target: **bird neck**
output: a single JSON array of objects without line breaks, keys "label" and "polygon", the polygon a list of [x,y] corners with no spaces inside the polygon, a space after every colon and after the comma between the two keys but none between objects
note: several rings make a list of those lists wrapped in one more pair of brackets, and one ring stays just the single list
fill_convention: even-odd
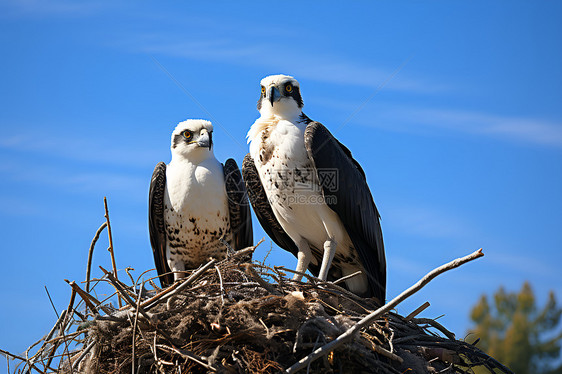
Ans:
[{"label": "bird neck", "polygon": [[195,167],[209,160],[215,159],[214,153],[206,148],[199,147],[191,150],[187,153],[172,153],[172,158],[171,163],[180,164],[187,164],[192,165]]},{"label": "bird neck", "polygon": [[276,118],[280,120],[286,120],[290,122],[296,122],[302,113],[302,109],[295,104],[294,100],[281,100],[277,102],[272,106],[268,103],[262,106],[260,110],[260,114],[262,118]]}]

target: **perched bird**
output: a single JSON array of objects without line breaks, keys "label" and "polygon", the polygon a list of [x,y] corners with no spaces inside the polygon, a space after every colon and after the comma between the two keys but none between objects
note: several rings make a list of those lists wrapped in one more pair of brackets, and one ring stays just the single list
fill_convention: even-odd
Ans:
[{"label": "perched bird", "polygon": [[233,159],[228,159],[224,165],[218,162],[213,153],[212,124],[204,120],[187,120],[178,124],[171,136],[171,162],[167,165],[161,162],[156,165],[151,181],[149,193],[149,233],[156,267],[163,288],[169,285],[175,280],[183,276],[182,271],[195,268],[213,258],[220,260],[225,257],[227,248],[221,239],[230,245],[233,249],[238,250],[252,245],[253,239],[251,217],[246,191],[238,166]]},{"label": "perched bird", "polygon": [[384,304],[386,287],[386,267],[384,247],[378,212],[367,184],[364,171],[348,149],[335,138],[321,123],[313,121],[302,112],[303,103],[299,84],[293,77],[284,75],[272,75],[261,80],[261,93],[257,106],[261,115],[251,127],[248,133],[250,151],[244,159],[242,172],[253,208],[262,226],[275,243],[298,258],[296,271],[302,273],[308,269],[315,275],[324,280],[335,280],[361,270],[361,275],[345,279],[345,284],[350,291],[365,297],[374,297],[379,304]]}]

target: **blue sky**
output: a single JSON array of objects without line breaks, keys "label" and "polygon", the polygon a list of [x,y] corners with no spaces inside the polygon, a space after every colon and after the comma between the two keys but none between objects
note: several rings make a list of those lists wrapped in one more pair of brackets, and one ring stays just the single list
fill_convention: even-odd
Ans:
[{"label": "blue sky", "polygon": [[[351,4],[284,1],[272,7],[244,2],[219,2],[213,5],[166,3],[34,1],[7,0],[0,3],[0,103],[0,173],[0,228],[2,256],[0,263],[0,348],[20,353],[49,330],[56,318],[45,292],[47,286],[59,311],[67,306],[70,289],[62,279],[84,280],[89,243],[103,219],[103,196],[108,196],[118,268],[133,267],[137,274],[153,266],[147,227],[147,198],[150,175],[157,161],[169,161],[170,133],[178,122],[188,118],[207,118],[215,124],[215,154],[220,161],[232,156],[240,163],[247,150],[245,134],[258,115],[259,82],[265,75],[282,73],[295,76],[300,82],[307,115],[325,124],[348,147],[363,166],[381,216],[388,261],[388,298],[394,297],[434,267],[483,247],[487,256],[437,279],[397,309],[405,315],[426,301],[432,302],[425,317],[445,316],[440,321],[462,338],[469,326],[468,311],[482,293],[493,293],[501,285],[516,291],[529,279],[541,303],[551,288],[562,301],[562,196],[562,23],[562,3],[553,1],[532,2],[355,2]],[[94,256],[95,265],[111,267],[104,234]],[[295,265],[293,258],[275,248],[267,261],[273,264]],[[255,255],[261,261],[270,245],[268,239]],[[255,241],[265,235],[255,220]]]}]

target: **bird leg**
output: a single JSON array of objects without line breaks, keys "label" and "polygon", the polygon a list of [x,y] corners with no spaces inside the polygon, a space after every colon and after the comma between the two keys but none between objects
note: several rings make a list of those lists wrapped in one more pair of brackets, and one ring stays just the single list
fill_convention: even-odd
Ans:
[{"label": "bird leg", "polygon": [[[296,271],[300,273],[304,273],[306,272],[311,259],[312,255],[310,248],[307,242],[304,238],[301,238],[297,244],[299,251],[297,255],[297,264]],[[299,281],[302,279],[302,275],[294,274],[293,279]]]},{"label": "bird leg", "polygon": [[335,240],[331,239],[324,242],[324,250],[322,262],[320,271],[318,276],[320,279],[325,281],[327,278],[328,272],[336,252],[337,244]]},{"label": "bird leg", "polygon": [[174,280],[175,281],[185,277],[185,272],[184,274],[185,269],[185,265],[184,263],[180,261],[176,261],[172,262],[173,261],[168,261],[168,264],[172,272],[173,272]]}]

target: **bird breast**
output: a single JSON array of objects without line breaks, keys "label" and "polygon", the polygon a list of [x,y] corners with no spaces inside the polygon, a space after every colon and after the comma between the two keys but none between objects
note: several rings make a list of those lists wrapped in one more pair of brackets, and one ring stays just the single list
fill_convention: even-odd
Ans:
[{"label": "bird breast", "polygon": [[166,231],[168,242],[168,250],[171,257],[180,258],[185,262],[187,267],[197,266],[211,257],[222,258],[225,248],[218,238],[222,238],[230,243],[231,239],[227,198],[222,167],[216,160],[211,160],[215,162],[208,162],[197,165],[171,162],[166,171],[167,179],[165,201],[165,213]]},{"label": "bird breast", "polygon": [[[338,252],[336,259],[349,258],[350,254],[351,241],[341,221],[335,212],[327,205],[319,183],[315,168],[309,158],[304,143],[304,131],[307,124],[280,120],[274,125],[262,126],[260,133],[255,133],[249,150],[253,158],[265,191],[275,216],[283,228],[295,243],[300,238],[306,239],[312,247],[313,251],[322,249],[325,241],[334,239],[338,244]],[[321,258],[321,252],[316,255]]]}]

